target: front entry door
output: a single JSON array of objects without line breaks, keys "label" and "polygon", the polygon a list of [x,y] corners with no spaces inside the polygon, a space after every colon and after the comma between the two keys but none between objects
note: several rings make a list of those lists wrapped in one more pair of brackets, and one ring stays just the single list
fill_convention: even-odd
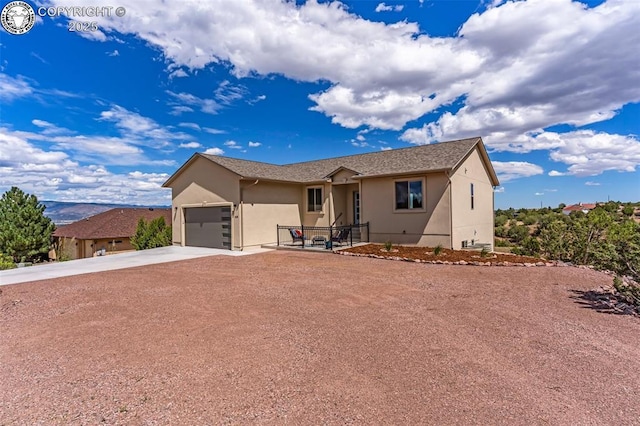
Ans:
[{"label": "front entry door", "polygon": [[359,191],[354,191],[353,194],[353,202],[354,216],[353,214],[354,220],[354,224],[359,224],[360,222],[360,195]]}]

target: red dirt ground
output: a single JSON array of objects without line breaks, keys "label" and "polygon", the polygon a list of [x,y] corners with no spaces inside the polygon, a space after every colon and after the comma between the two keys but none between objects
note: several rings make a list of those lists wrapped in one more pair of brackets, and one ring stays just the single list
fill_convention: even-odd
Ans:
[{"label": "red dirt ground", "polygon": [[537,263],[545,260],[539,258],[501,253],[488,253],[484,258],[479,251],[471,250],[454,250],[443,248],[439,254],[435,256],[434,248],[424,247],[402,246],[397,245],[392,246],[391,252],[387,251],[382,244],[368,244],[364,245],[342,249],[341,251],[367,255],[371,255],[408,258],[409,259],[417,259],[424,261],[459,262],[459,261],[488,263],[499,262],[522,263]]},{"label": "red dirt ground", "polygon": [[243,257],[220,256],[0,287],[0,424],[341,424],[563,424],[570,425],[635,424],[640,417],[640,320],[634,317],[599,313],[580,297],[584,292],[611,281],[610,276],[590,270],[574,268],[485,267],[433,265],[314,253],[279,251]]}]

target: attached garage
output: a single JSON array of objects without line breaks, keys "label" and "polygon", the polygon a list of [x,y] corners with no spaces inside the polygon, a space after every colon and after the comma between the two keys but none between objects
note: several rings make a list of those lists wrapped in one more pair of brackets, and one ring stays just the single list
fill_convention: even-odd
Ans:
[{"label": "attached garage", "polygon": [[216,206],[212,207],[190,207],[184,209],[185,225],[185,246],[204,247],[226,249],[231,249],[231,206]]}]

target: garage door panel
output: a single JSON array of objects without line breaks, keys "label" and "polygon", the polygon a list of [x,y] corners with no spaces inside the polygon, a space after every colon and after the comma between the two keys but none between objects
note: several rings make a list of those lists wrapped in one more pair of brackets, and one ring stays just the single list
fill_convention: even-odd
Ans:
[{"label": "garage door panel", "polygon": [[185,209],[185,245],[189,246],[231,249],[231,209],[228,205],[221,207],[197,207]]}]

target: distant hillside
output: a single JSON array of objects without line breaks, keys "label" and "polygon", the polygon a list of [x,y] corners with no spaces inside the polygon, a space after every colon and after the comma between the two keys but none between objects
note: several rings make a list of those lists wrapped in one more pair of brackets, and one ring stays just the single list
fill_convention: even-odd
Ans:
[{"label": "distant hillside", "polygon": [[114,208],[148,207],[165,208],[168,206],[145,206],[121,204],[76,203],[70,202],[47,201],[40,201],[46,208],[44,214],[52,220],[57,225],[64,225],[95,215]]}]

